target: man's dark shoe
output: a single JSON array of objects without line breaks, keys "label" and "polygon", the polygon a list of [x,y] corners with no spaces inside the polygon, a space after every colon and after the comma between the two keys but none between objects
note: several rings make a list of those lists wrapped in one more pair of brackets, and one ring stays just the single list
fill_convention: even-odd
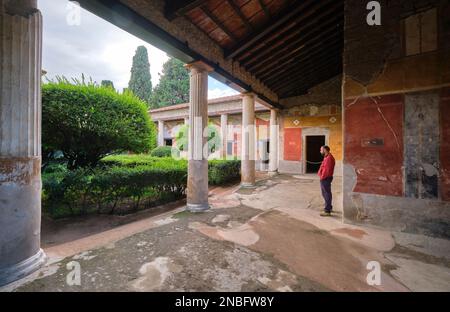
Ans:
[{"label": "man's dark shoe", "polygon": [[331,217],[332,216],[331,212],[323,212],[319,215],[322,217]]}]

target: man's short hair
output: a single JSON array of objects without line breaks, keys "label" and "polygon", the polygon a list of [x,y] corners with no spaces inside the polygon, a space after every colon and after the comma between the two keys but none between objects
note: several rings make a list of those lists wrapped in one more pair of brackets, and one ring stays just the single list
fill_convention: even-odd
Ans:
[{"label": "man's short hair", "polygon": [[331,151],[330,147],[326,145],[322,146],[322,147],[329,152]]}]

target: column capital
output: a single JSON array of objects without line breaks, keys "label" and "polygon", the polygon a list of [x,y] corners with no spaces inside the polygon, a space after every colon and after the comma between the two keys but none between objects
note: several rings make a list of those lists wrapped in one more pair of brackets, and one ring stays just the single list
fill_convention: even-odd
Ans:
[{"label": "column capital", "polygon": [[[38,11],[37,6],[37,0],[16,0],[12,1],[10,0],[6,0],[4,6],[5,12],[11,15],[19,15],[25,17],[27,17],[32,14]],[[3,7],[0,9],[3,10]]]},{"label": "column capital", "polygon": [[241,96],[244,97],[256,97],[256,94],[254,92],[250,91],[243,91],[245,92],[241,92]]},{"label": "column capital", "polygon": [[214,71],[214,68],[202,61],[195,61],[185,65],[185,68],[192,71],[193,70],[201,72],[210,72]]}]

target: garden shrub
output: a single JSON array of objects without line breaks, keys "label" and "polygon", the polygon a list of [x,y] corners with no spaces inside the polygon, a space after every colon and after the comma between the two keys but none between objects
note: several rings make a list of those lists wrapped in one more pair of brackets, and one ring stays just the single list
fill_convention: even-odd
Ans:
[{"label": "garden shrub", "polygon": [[[44,212],[54,218],[66,217],[91,213],[100,213],[123,214],[137,211],[183,198],[186,192],[187,184],[187,161],[168,158],[153,157],[148,155],[116,155],[103,158],[96,169],[82,168],[70,171],[64,166],[57,164],[48,165],[43,172],[43,204]],[[210,185],[225,185],[240,179],[240,161],[212,160],[209,164],[209,179]]]},{"label": "garden shrub", "polygon": [[61,151],[67,161],[67,166],[71,169],[83,167],[95,167],[100,159],[110,154],[128,151],[139,153],[147,152],[156,146],[156,130],[147,113],[146,104],[130,93],[119,94],[112,88],[98,86],[92,83],[87,84],[83,83],[72,84],[66,79],[59,79],[58,82],[50,82],[42,86],[42,128],[43,154],[48,155],[56,151]]},{"label": "garden shrub", "polygon": [[161,147],[157,147],[151,151],[151,156],[154,157],[171,157],[172,155],[172,147],[170,146],[159,146]]},{"label": "garden shrub", "polygon": [[135,155],[114,155],[103,158],[100,163],[106,166],[117,166],[134,167],[142,165],[149,165],[154,167],[165,168],[180,168],[180,166],[187,170],[187,160],[182,159],[178,160],[168,157],[154,157],[150,155],[146,154],[137,154]]},{"label": "garden shrub", "polygon": [[[207,127],[207,131],[208,151],[209,155],[212,154],[222,148],[222,140],[220,132],[214,124],[210,123]],[[189,135],[189,126],[185,124],[180,127],[175,135],[175,141],[176,143],[174,147],[180,151],[187,151],[188,147]]]},{"label": "garden shrub", "polygon": [[208,177],[210,185],[225,185],[236,181],[240,179],[240,175],[241,163],[239,160],[210,160],[208,168]]},{"label": "garden shrub", "polygon": [[101,213],[127,213],[138,210],[143,207],[145,208],[179,199],[185,196],[187,180],[187,172],[184,166],[168,168],[161,168],[143,165],[134,167],[108,167],[94,170],[82,168],[73,171],[50,173],[43,173],[43,201],[44,211],[54,218],[85,214],[94,212]]}]

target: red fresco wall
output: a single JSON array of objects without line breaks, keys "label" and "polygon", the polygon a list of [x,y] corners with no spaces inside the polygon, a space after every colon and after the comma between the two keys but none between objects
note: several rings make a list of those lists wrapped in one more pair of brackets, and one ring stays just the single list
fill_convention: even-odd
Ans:
[{"label": "red fresco wall", "polygon": [[[354,191],[363,193],[396,196],[403,196],[403,175],[402,171],[403,161],[403,122],[404,100],[403,95],[389,95],[380,97],[362,98],[356,101],[346,100],[345,119],[345,163],[353,166],[357,175],[357,183]],[[367,146],[364,142],[368,139],[383,139],[385,144],[378,146]]]},{"label": "red fresco wall", "polygon": [[441,175],[441,194],[442,200],[446,201],[450,201],[450,88],[446,88],[442,90],[440,117],[441,115],[441,143],[440,147]]},{"label": "red fresco wall", "polygon": [[284,128],[284,160],[289,161],[300,161],[302,152],[301,148],[302,134],[302,128]]}]

